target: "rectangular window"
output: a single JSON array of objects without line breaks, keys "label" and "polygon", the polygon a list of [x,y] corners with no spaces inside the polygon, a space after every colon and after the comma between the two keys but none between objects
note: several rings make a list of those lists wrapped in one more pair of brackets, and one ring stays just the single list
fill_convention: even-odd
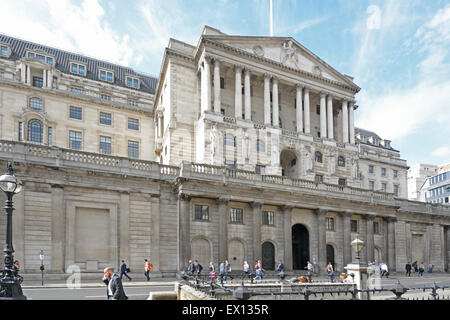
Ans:
[{"label": "rectangular window", "polygon": [[51,146],[52,146],[52,133],[53,135],[52,127],[48,127],[48,145]]},{"label": "rectangular window", "polygon": [[100,124],[109,125],[111,125],[112,121],[111,119],[111,115],[110,113],[106,113],[100,112]]},{"label": "rectangular window", "polygon": [[369,165],[369,173],[373,174],[374,172],[374,166],[373,165]]},{"label": "rectangular window", "polygon": [[18,141],[22,141],[23,139],[23,122],[19,122],[19,132]]},{"label": "rectangular window", "polygon": [[139,87],[139,80],[135,78],[130,77],[126,77],[126,83],[128,87],[130,87],[138,89]]},{"label": "rectangular window", "polygon": [[138,119],[128,118],[128,129],[133,130],[139,130],[139,121]]},{"label": "rectangular window", "polygon": [[374,234],[378,234],[380,233],[380,229],[379,224],[378,222],[374,222],[373,225],[373,230]]},{"label": "rectangular window", "polygon": [[110,137],[100,136],[100,153],[107,154],[111,154],[111,139]]},{"label": "rectangular window", "polygon": [[224,139],[224,143],[225,145],[235,147],[235,137],[233,135],[229,134],[225,134]]},{"label": "rectangular window", "polygon": [[43,79],[44,78],[40,77],[33,76],[33,86],[36,87],[42,88],[43,86]]},{"label": "rectangular window", "polygon": [[139,158],[139,142],[133,141],[128,141],[128,157],[131,158]]},{"label": "rectangular window", "polygon": [[386,168],[381,168],[381,176],[386,176]]},{"label": "rectangular window", "polygon": [[382,192],[386,192],[387,187],[386,183],[382,183],[381,186],[381,190]]},{"label": "rectangular window", "polygon": [[265,175],[265,166],[260,165],[256,165],[255,168],[255,173],[263,175],[264,173]]},{"label": "rectangular window", "polygon": [[41,62],[45,63],[45,56],[38,54],[36,54],[36,58],[38,58]]},{"label": "rectangular window", "polygon": [[239,224],[243,224],[243,209],[239,208],[231,208],[230,215],[230,222],[233,223]]},{"label": "rectangular window", "polygon": [[194,219],[197,220],[208,221],[209,219],[209,206],[205,205],[195,205],[194,215]]},{"label": "rectangular window", "polygon": [[113,74],[111,72],[107,72],[107,81],[109,82],[113,82]]},{"label": "rectangular window", "polygon": [[101,80],[105,81],[106,79],[106,72],[104,71],[100,71],[100,80]]},{"label": "rectangular window", "polygon": [[73,119],[82,120],[82,109],[81,107],[77,107],[71,106],[70,109],[70,118]]},{"label": "rectangular window", "polygon": [[85,66],[80,64],[74,63],[72,63],[71,66],[71,72],[77,74],[84,76],[85,74]]},{"label": "rectangular window", "polygon": [[398,177],[398,171],[397,170],[393,170],[393,177],[396,178]]},{"label": "rectangular window", "polygon": [[265,225],[274,225],[274,212],[272,211],[263,211],[262,214],[262,224]]},{"label": "rectangular window", "polygon": [[221,114],[221,115],[225,116],[225,109],[221,108],[221,112],[220,110]]},{"label": "rectangular window", "polygon": [[53,65],[53,58],[51,57],[46,57],[46,63],[50,65]]},{"label": "rectangular window", "polygon": [[225,82],[223,77],[220,77],[220,87],[221,89],[225,89]]},{"label": "rectangular window", "polygon": [[1,46],[1,56],[5,56],[4,57],[8,56],[8,48],[5,46]]},{"label": "rectangular window", "polygon": [[137,107],[139,106],[138,102],[133,100],[128,100],[128,105],[132,106]]},{"label": "rectangular window", "polygon": [[83,94],[83,90],[79,88],[71,87],[71,92],[79,94]]},{"label": "rectangular window", "polygon": [[111,96],[109,95],[104,94],[100,94],[100,99],[108,101],[111,101]]},{"label": "rectangular window", "polygon": [[373,192],[374,188],[374,181],[369,181],[369,190],[372,190]]},{"label": "rectangular window", "polygon": [[399,186],[398,185],[394,185],[393,192],[395,196],[398,196],[399,194]]},{"label": "rectangular window", "polygon": [[333,217],[326,217],[326,230],[333,231],[335,230],[335,222]]},{"label": "rectangular window", "polygon": [[27,57],[30,58],[34,58],[35,56],[35,54],[31,52],[28,52]]},{"label": "rectangular window", "polygon": [[77,150],[81,150],[82,148],[82,134],[81,132],[73,131],[69,131],[69,148],[72,149]]},{"label": "rectangular window", "polygon": [[264,141],[260,140],[257,140],[256,143],[256,151],[259,152],[265,152],[265,146]]},{"label": "rectangular window", "polygon": [[358,221],[356,220],[350,220],[351,232],[358,232]]}]

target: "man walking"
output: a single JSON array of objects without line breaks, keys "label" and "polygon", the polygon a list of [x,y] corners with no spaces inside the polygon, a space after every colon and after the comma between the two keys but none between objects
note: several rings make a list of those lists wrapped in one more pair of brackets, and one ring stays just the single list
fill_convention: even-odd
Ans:
[{"label": "man walking", "polygon": [[104,280],[106,284],[107,282],[107,292],[108,300],[127,300],[128,298],[125,293],[122,284],[121,278],[115,273],[114,272],[114,268],[110,267],[108,267],[104,269]]},{"label": "man walking", "polygon": [[225,271],[228,278],[229,276],[230,280],[233,280],[233,277],[231,275],[231,266],[228,260],[225,260]]},{"label": "man walking", "polygon": [[423,262],[421,262],[418,269],[419,269],[418,272],[419,276],[423,276],[424,270],[424,266]]},{"label": "man walking", "polygon": [[225,265],[225,261],[222,261],[220,265],[219,266],[219,274],[221,278],[222,281],[225,282],[226,282],[226,278]]},{"label": "man walking", "polygon": [[199,276],[203,268],[203,266],[199,263],[197,259],[194,261],[193,268],[193,272],[194,276]]},{"label": "man walking", "polygon": [[307,266],[304,268],[308,270],[308,275],[309,281],[311,284],[312,280],[313,268],[313,264],[309,261],[307,261]]},{"label": "man walking", "polygon": [[151,263],[146,259],[144,259],[144,265],[145,273],[144,273],[146,277],[147,281],[147,282],[151,280],[150,279],[149,273],[151,269]]},{"label": "man walking", "polygon": [[386,276],[387,279],[389,275],[388,268],[387,264],[383,262],[381,266],[381,279],[384,276]]},{"label": "man walking", "polygon": [[191,259],[189,259],[188,262],[188,266],[186,270],[186,273],[190,276],[194,275],[193,274],[193,264]]},{"label": "man walking", "polygon": [[410,262],[409,262],[405,265],[406,275],[410,277],[411,275],[412,266]]},{"label": "man walking", "polygon": [[128,279],[129,281],[133,280],[127,275],[129,274],[127,274],[130,270],[127,266],[124,260],[120,261],[122,262],[120,269],[120,279],[122,280],[123,275],[125,275]]}]

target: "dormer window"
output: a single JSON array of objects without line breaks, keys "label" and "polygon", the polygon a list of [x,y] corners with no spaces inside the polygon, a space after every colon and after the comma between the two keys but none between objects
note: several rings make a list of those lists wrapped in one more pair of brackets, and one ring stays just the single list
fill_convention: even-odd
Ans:
[{"label": "dormer window", "polygon": [[9,56],[8,51],[9,51],[7,46],[1,45],[0,48],[0,55],[3,57],[7,57]]},{"label": "dormer window", "polygon": [[71,63],[71,73],[77,74],[83,76],[87,75],[86,74],[86,66],[82,64],[76,63]]},{"label": "dormer window", "polygon": [[27,52],[27,57],[30,58],[36,58],[40,60],[42,62],[53,66],[54,65],[54,61],[53,57],[42,54],[41,53]]},{"label": "dormer window", "polygon": [[126,84],[127,86],[132,88],[139,89],[139,79],[137,78],[132,77],[128,76],[126,78]]},{"label": "dormer window", "polygon": [[114,76],[113,72],[112,71],[100,70],[99,71],[99,79],[103,81],[113,82]]}]

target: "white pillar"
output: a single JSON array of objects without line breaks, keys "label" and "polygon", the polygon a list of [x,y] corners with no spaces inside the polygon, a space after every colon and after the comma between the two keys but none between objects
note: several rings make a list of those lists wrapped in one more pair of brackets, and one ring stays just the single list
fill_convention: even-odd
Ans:
[{"label": "white pillar", "polygon": [[26,69],[27,67],[26,83],[29,85],[31,85],[31,69],[27,64]]},{"label": "white pillar", "polygon": [[245,120],[251,120],[251,93],[250,74],[250,70],[246,69],[245,71],[244,84],[244,90],[245,98],[244,96],[245,108]]},{"label": "white pillar", "polygon": [[48,73],[48,88],[52,88],[53,86],[53,70],[49,70]]},{"label": "white pillar", "polygon": [[162,135],[163,132],[162,123],[162,116],[159,112],[158,115],[158,137],[162,137],[163,133]]},{"label": "white pillar", "polygon": [[242,71],[242,67],[238,66],[234,66],[235,76],[235,118],[240,119],[242,118],[242,86],[241,88],[242,83],[241,79]]},{"label": "white pillar", "polygon": [[269,125],[271,124],[270,111],[270,75],[268,74],[264,74],[264,123],[265,125]]},{"label": "white pillar", "polygon": [[273,116],[273,126],[275,127],[279,127],[279,114],[278,95],[278,79],[275,77],[273,77],[272,82],[273,80],[272,93],[272,104],[273,112],[272,110]]},{"label": "white pillar", "polygon": [[328,135],[326,136],[330,139],[334,139],[334,135],[333,116],[332,96],[328,94],[327,104],[327,121],[328,119],[327,129]]},{"label": "white pillar", "polygon": [[220,62],[217,58],[214,61],[214,112],[220,114],[221,104],[221,98],[220,77]]},{"label": "white pillar", "polygon": [[350,102],[349,107],[349,136],[350,144],[355,144],[355,140],[354,121],[354,102]]},{"label": "white pillar", "polygon": [[326,119],[326,94],[323,92],[321,92],[320,95],[320,137],[323,138],[327,136]]},{"label": "white pillar", "polygon": [[344,99],[342,102],[342,139],[343,143],[348,143],[349,141],[349,132],[348,113],[348,101]]},{"label": "white pillar", "polygon": [[44,67],[43,72],[43,88],[47,88],[47,71]]},{"label": "white pillar", "polygon": [[303,87],[299,84],[297,84],[296,87],[296,117],[297,129],[297,133],[303,134],[303,125],[302,106],[302,89]]},{"label": "white pillar", "polygon": [[205,111],[210,111],[211,109],[211,83],[209,59],[210,58],[204,57],[203,67],[201,71],[201,111],[202,115]]},{"label": "white pillar", "polygon": [[310,134],[310,109],[309,92],[309,88],[305,87],[304,90],[304,126],[305,134]]}]

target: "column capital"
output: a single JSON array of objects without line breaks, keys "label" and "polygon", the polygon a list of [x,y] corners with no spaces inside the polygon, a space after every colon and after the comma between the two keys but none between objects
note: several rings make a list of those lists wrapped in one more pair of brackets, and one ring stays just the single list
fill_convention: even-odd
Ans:
[{"label": "column capital", "polygon": [[265,78],[263,79],[269,79],[273,76],[272,75],[268,73],[264,73],[263,77]]},{"label": "column capital", "polygon": [[214,58],[213,56],[209,55],[205,55],[204,57],[204,61],[207,61],[205,62],[211,63],[211,62]]},{"label": "column capital", "polygon": [[237,73],[241,73],[244,68],[242,65],[234,65],[234,71]]},{"label": "column capital", "polygon": [[296,83],[295,86],[297,90],[301,90],[306,87],[305,86],[305,85],[301,83]]},{"label": "column capital", "polygon": [[323,91],[320,91],[319,93],[321,98],[325,98],[328,93]]},{"label": "column capital", "polygon": [[278,83],[279,78],[276,76],[272,76],[272,79],[273,83]]},{"label": "column capital", "polygon": [[250,75],[252,71],[252,70],[247,67],[245,67],[244,70],[245,75]]},{"label": "column capital", "polygon": [[293,206],[291,205],[285,205],[281,206],[282,211],[285,212],[291,212],[293,208]]},{"label": "column capital", "polygon": [[219,58],[215,57],[214,56],[213,61],[215,65],[220,65],[221,62],[223,62],[223,60]]},{"label": "column capital", "polygon": [[352,215],[353,217],[353,212],[347,211],[341,211],[343,212],[339,212],[340,216],[350,218]]},{"label": "column capital", "polygon": [[222,197],[217,199],[216,198],[216,203],[219,205],[228,205],[228,204],[230,200],[229,198]]},{"label": "column capital", "polygon": [[179,200],[188,201],[192,200],[191,199],[191,196],[185,193],[180,192],[178,195]]},{"label": "column capital", "polygon": [[373,221],[377,216],[374,214],[367,214],[363,216],[366,220],[371,221]]},{"label": "column capital", "polygon": [[396,222],[397,220],[397,218],[395,217],[390,216],[386,217],[383,217],[384,220],[388,222]]},{"label": "column capital", "polygon": [[314,209],[314,213],[318,216],[321,217],[325,216],[328,211],[327,209],[319,208],[315,210]]},{"label": "column capital", "polygon": [[249,204],[251,208],[256,209],[261,209],[261,208],[263,204],[263,202],[261,201],[252,201],[254,202],[250,202]]}]

